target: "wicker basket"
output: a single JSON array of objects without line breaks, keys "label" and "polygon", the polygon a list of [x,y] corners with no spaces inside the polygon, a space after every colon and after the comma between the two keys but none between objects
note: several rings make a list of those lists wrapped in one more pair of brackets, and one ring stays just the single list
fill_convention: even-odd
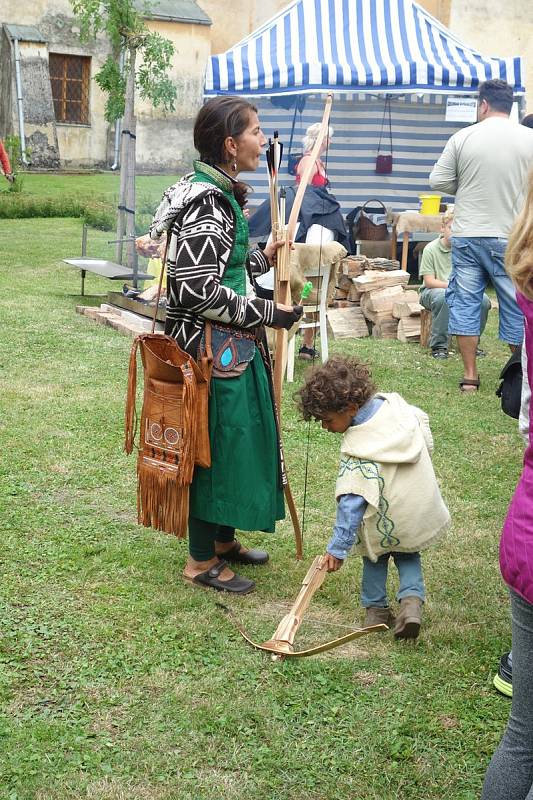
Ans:
[{"label": "wicker basket", "polygon": [[383,208],[383,213],[387,214],[385,205],[377,199],[372,199],[365,202],[361,209],[356,229],[354,232],[354,238],[358,239],[376,241],[383,241],[389,239],[389,234],[386,222],[379,224],[375,224],[365,212],[365,206],[374,204],[379,205]]}]

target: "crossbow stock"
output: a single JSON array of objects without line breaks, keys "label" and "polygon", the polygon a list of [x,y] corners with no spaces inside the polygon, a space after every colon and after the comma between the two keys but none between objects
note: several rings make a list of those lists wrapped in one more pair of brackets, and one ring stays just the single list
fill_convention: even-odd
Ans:
[{"label": "crossbow stock", "polygon": [[295,638],[314,593],[320,588],[327,574],[325,556],[317,556],[314,560],[302,583],[299,593],[290,610],[283,618],[270,639],[262,643],[258,643],[252,640],[227,606],[217,603],[221,608],[230,614],[235,625],[245,640],[254,648],[271,653],[273,660],[281,660],[287,657],[300,658],[312,656],[332,649],[371,633],[389,630],[385,624],[376,625],[354,630],[349,633],[330,641],[302,650],[294,650],[294,644]]}]

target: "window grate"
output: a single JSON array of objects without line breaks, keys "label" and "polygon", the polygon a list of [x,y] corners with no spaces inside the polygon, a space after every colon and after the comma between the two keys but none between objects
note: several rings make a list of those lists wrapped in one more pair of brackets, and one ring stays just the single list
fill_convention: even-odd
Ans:
[{"label": "window grate", "polygon": [[68,123],[89,124],[90,57],[58,54],[49,54],[49,69],[56,122]]}]

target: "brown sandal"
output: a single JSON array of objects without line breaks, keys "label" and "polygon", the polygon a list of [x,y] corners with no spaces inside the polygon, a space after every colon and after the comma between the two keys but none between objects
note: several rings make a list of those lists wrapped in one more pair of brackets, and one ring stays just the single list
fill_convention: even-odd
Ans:
[{"label": "brown sandal", "polygon": [[480,386],[480,381],[479,377],[475,379],[466,378],[462,378],[459,382],[459,387],[461,392],[470,392],[463,387],[470,386],[475,387],[475,391],[478,391]]}]

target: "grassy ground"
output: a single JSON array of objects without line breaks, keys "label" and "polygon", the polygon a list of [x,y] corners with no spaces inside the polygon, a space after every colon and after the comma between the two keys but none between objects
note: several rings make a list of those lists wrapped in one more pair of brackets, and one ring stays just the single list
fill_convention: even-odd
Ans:
[{"label": "grassy ground", "polygon": [[[66,176],[59,173],[21,173],[20,177],[23,182],[23,194],[37,197],[44,196],[55,199],[62,196],[66,193],[77,197],[96,198],[112,201],[119,193],[119,172],[110,172],[78,174]],[[178,176],[167,175],[147,176],[140,176],[136,177],[136,191],[139,197],[150,196],[159,199],[164,189],[176,180]],[[3,192],[0,197],[5,197]]]},{"label": "grassy ground", "polygon": [[[492,690],[491,680],[499,655],[510,643],[509,603],[497,569],[497,543],[502,520],[520,470],[522,449],[515,422],[501,413],[494,391],[506,351],[496,338],[496,313],[491,314],[484,345],[489,354],[481,365],[482,385],[478,395],[459,394],[460,358],[435,362],[417,346],[370,339],[332,343],[332,352],[356,352],[370,361],[380,389],[397,391],[429,412],[436,443],[435,466],[455,523],[447,539],[424,555],[428,594],[423,632],[417,644],[396,643],[389,635],[362,639],[345,648],[307,660],[277,664],[250,648],[216,607],[214,595],[184,584],[180,578],[187,543],[136,526],[134,460],[122,453],[122,418],[130,340],[75,314],[80,276],[60,259],[79,252],[79,220],[0,220],[0,318],[2,325],[0,424],[1,637],[0,642],[0,800],[245,800],[477,799],[486,765],[504,727],[510,704]],[[295,595],[312,556],[324,550],[334,515],[333,493],[340,439],[299,421],[286,386],[282,424],[296,505],[303,506],[305,459],[309,452],[304,563],[294,563],[291,525],[285,521],[272,537],[250,535],[244,541],[268,546],[273,559],[262,570],[242,569],[257,578],[258,592],[229,602],[252,637],[267,639]],[[329,576],[302,629],[301,643],[325,641],[361,619],[357,596],[361,565],[355,557],[338,574]],[[86,302],[100,303],[110,283],[88,275]],[[90,234],[89,254],[105,254],[107,234]]]}]

